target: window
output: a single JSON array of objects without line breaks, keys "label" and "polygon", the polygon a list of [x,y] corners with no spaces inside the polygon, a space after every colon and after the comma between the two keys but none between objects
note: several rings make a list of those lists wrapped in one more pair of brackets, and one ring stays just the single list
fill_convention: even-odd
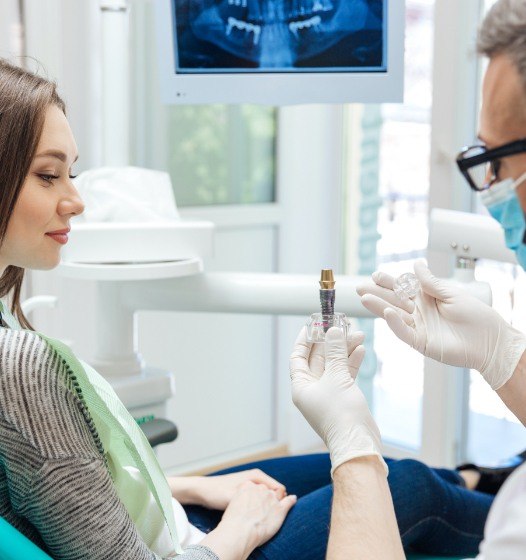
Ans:
[{"label": "window", "polygon": [[[405,96],[403,105],[386,105],[382,107],[383,121],[380,144],[380,193],[382,204],[378,216],[378,227],[381,237],[377,246],[379,267],[394,276],[413,270],[414,260],[425,256],[428,232],[427,225],[429,178],[429,156],[431,137],[431,110],[433,27],[433,0],[408,0],[406,17]],[[423,357],[396,339],[383,320],[375,320],[375,345],[379,366],[375,379],[374,410],[384,440],[415,449],[420,448],[421,434],[421,412],[423,388]]]},{"label": "window", "polygon": [[[428,232],[427,227],[431,130],[432,53],[433,45],[433,0],[407,0],[406,6],[405,98],[403,104],[386,104],[379,106],[363,106],[360,122],[351,120],[349,139],[360,137],[361,153],[359,188],[350,181],[349,200],[360,191],[360,212],[352,218],[360,222],[360,241],[356,244],[361,255],[359,274],[368,274],[378,267],[395,276],[411,270],[415,259],[425,256]],[[374,320],[374,348],[378,364],[371,391],[374,412],[384,440],[402,447],[419,449],[421,439],[421,413],[423,386],[423,358],[396,338],[383,320]],[[376,245],[376,262],[366,265],[371,260],[364,249],[368,240],[377,236],[376,227],[380,236]],[[377,220],[365,218],[379,204]],[[379,174],[367,183],[363,177],[369,173]],[[378,184],[378,192],[373,191],[373,185]],[[349,166],[351,174],[356,172]]]},{"label": "window", "polygon": [[209,106],[179,106],[168,108],[169,123],[167,141],[170,147],[168,169],[171,175],[177,201],[179,206],[189,206],[219,204],[240,204],[274,202],[275,198],[275,146],[276,124],[275,109],[266,107],[213,105]]}]

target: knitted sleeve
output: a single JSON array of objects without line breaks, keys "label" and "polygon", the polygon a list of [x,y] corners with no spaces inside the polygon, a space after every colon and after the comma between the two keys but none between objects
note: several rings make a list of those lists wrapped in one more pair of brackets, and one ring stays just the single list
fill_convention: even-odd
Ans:
[{"label": "knitted sleeve", "polygon": [[[58,356],[34,333],[0,328],[0,514],[57,560],[153,560],[158,558],[144,543],[116,492],[99,447],[91,431],[86,412],[75,391]],[[195,547],[180,555],[181,560],[218,560],[216,555],[205,547]]]}]

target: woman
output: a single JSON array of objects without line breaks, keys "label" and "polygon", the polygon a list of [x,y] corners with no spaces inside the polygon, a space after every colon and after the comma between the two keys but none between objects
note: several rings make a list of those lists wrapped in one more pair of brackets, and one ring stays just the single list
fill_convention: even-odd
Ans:
[{"label": "woman", "polygon": [[[323,558],[326,550],[332,493],[328,454],[276,459],[225,471],[210,477],[156,479],[153,471],[161,472],[154,456],[143,444],[110,388],[57,342],[35,333],[20,308],[20,289],[25,269],[51,269],[60,262],[60,248],[66,242],[71,218],[83,212],[83,204],[71,181],[71,168],[78,156],[75,142],[54,84],[0,59],[0,211],[3,218],[0,227],[0,310],[3,314],[0,332],[0,515],[56,559],[134,559],[169,558],[179,554],[186,559],[240,560],[245,559]],[[467,554],[477,550],[492,495],[468,491],[463,477],[453,471],[432,470],[416,461],[389,461],[391,489],[404,545],[429,552]],[[352,352],[364,339],[356,332],[348,350]],[[323,368],[321,357],[313,353],[311,359]],[[167,492],[170,500],[168,509],[160,496]],[[7,310],[6,295],[11,299],[10,308],[18,320]],[[112,444],[120,438],[124,445],[120,449]],[[112,416],[108,402],[119,412]]]}]

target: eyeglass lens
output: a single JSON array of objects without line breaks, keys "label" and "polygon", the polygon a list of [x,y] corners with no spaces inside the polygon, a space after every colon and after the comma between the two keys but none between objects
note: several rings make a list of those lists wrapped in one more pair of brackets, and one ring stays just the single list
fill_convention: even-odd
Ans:
[{"label": "eyeglass lens", "polygon": [[[477,190],[484,190],[498,181],[500,166],[501,168],[501,159],[496,159],[489,162],[485,162],[475,166],[470,167],[467,171],[472,182],[473,186],[475,186]],[[484,148],[480,146],[474,146],[465,153],[463,157],[468,158],[481,154],[484,150]]]}]

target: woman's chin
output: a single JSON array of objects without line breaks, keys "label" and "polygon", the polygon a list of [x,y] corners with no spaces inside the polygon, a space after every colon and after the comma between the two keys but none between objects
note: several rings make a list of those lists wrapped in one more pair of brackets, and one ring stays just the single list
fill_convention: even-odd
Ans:
[{"label": "woman's chin", "polygon": [[59,255],[58,258],[36,263],[33,266],[25,267],[34,270],[41,270],[43,271],[55,269],[60,263],[61,259]]}]

